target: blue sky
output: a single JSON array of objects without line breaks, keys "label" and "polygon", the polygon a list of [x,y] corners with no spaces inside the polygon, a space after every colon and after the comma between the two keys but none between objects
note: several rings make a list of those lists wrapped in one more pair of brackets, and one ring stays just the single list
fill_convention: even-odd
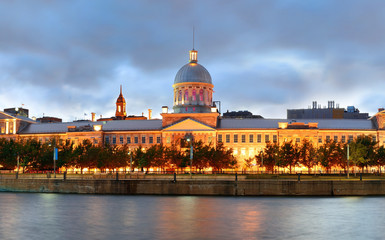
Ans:
[{"label": "blue sky", "polygon": [[151,108],[155,117],[159,117],[163,104],[172,108],[172,85],[177,71],[188,62],[188,52],[192,47],[192,27],[195,26],[195,48],[198,52],[198,61],[210,71],[215,88],[214,99],[221,101],[222,110],[247,110],[267,118],[286,118],[286,109],[307,108],[314,99],[324,107],[332,99],[342,107],[353,105],[372,116],[379,107],[385,107],[385,1],[366,0],[272,1],[268,0],[234,1],[219,0],[191,1],[180,0],[168,1],[95,0],[31,1],[6,1],[0,1],[0,109],[23,106],[30,110],[30,117],[55,116],[67,121],[89,118],[91,112],[108,117],[113,115],[121,83],[129,115],[139,115]]}]

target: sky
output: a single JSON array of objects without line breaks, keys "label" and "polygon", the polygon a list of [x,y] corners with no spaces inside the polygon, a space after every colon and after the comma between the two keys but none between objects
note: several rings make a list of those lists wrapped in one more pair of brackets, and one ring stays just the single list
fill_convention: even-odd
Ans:
[{"label": "sky", "polygon": [[374,115],[379,107],[385,107],[385,1],[381,0],[276,0],[202,0],[189,1],[185,0],[38,0],[32,1],[2,0],[0,6],[0,108],[23,107],[29,109],[30,117],[55,116],[67,121],[90,119],[91,112],[95,112],[97,116],[110,117],[115,114],[115,103],[122,85],[128,115],[147,115],[147,109],[152,109],[153,117],[160,118],[161,106],[172,108],[173,91],[172,86],[177,71],[188,62],[188,52],[193,46],[192,28],[195,27],[195,48],[198,52],[198,61],[210,72],[214,86],[214,100],[221,101],[221,112],[246,110],[266,118],[286,118],[286,109],[308,108],[315,100],[324,107],[330,99],[345,108],[353,105],[361,111]]}]

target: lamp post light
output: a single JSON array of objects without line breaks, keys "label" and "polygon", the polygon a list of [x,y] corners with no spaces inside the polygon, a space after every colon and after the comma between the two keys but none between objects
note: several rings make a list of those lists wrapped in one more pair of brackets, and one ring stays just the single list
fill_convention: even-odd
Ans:
[{"label": "lamp post light", "polygon": [[193,152],[193,146],[192,144],[193,140],[193,136],[191,135],[187,135],[186,137],[186,141],[190,143],[190,179],[192,179],[192,168]]},{"label": "lamp post light", "polygon": [[349,144],[347,144],[347,177],[349,180]]},{"label": "lamp post light", "polygon": [[128,154],[130,157],[130,172],[133,172],[132,165],[132,155],[130,151],[129,150]]}]

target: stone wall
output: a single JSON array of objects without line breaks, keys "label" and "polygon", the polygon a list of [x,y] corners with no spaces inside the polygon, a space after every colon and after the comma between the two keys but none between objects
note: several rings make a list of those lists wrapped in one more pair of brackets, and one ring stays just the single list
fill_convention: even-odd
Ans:
[{"label": "stone wall", "polygon": [[23,192],[64,193],[97,194],[115,194],[138,195],[196,195],[219,196],[355,196],[378,195],[385,195],[385,181],[291,181],[269,180],[237,181],[189,180],[185,180],[175,182],[168,180],[69,180],[47,179],[2,179],[0,182],[0,191]]}]

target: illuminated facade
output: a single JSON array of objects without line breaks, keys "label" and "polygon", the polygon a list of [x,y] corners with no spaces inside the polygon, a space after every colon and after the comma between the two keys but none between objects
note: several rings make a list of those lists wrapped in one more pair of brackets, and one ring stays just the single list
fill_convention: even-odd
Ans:
[{"label": "illuminated facade", "polygon": [[0,111],[0,137],[13,138],[38,138],[41,142],[49,141],[53,136],[71,140],[78,143],[85,139],[89,139],[95,144],[102,144],[106,143],[120,145],[127,144],[131,150],[140,146],[146,148],[155,144],[162,144],[167,145],[176,144],[188,134],[193,134],[194,140],[214,144],[222,141],[225,146],[234,150],[234,154],[240,163],[244,159],[255,155],[265,147],[267,142],[273,142],[282,143],[289,140],[299,144],[303,139],[307,139],[318,146],[329,140],[340,142],[348,142],[360,135],[370,135],[381,145],[385,145],[385,110],[380,111],[369,119],[272,119],[252,118],[236,119],[222,118],[212,102],[213,92],[214,87],[210,74],[202,65],[198,64],[197,51],[191,50],[189,63],[183,66],[176,75],[173,86],[173,113],[169,113],[168,107],[162,107],[162,119],[132,118],[132,120],[126,121],[130,118],[126,116],[125,101],[121,91],[116,103],[116,117],[109,119],[99,119],[103,121],[89,121],[58,123],[37,123],[28,118],[14,116]]}]

